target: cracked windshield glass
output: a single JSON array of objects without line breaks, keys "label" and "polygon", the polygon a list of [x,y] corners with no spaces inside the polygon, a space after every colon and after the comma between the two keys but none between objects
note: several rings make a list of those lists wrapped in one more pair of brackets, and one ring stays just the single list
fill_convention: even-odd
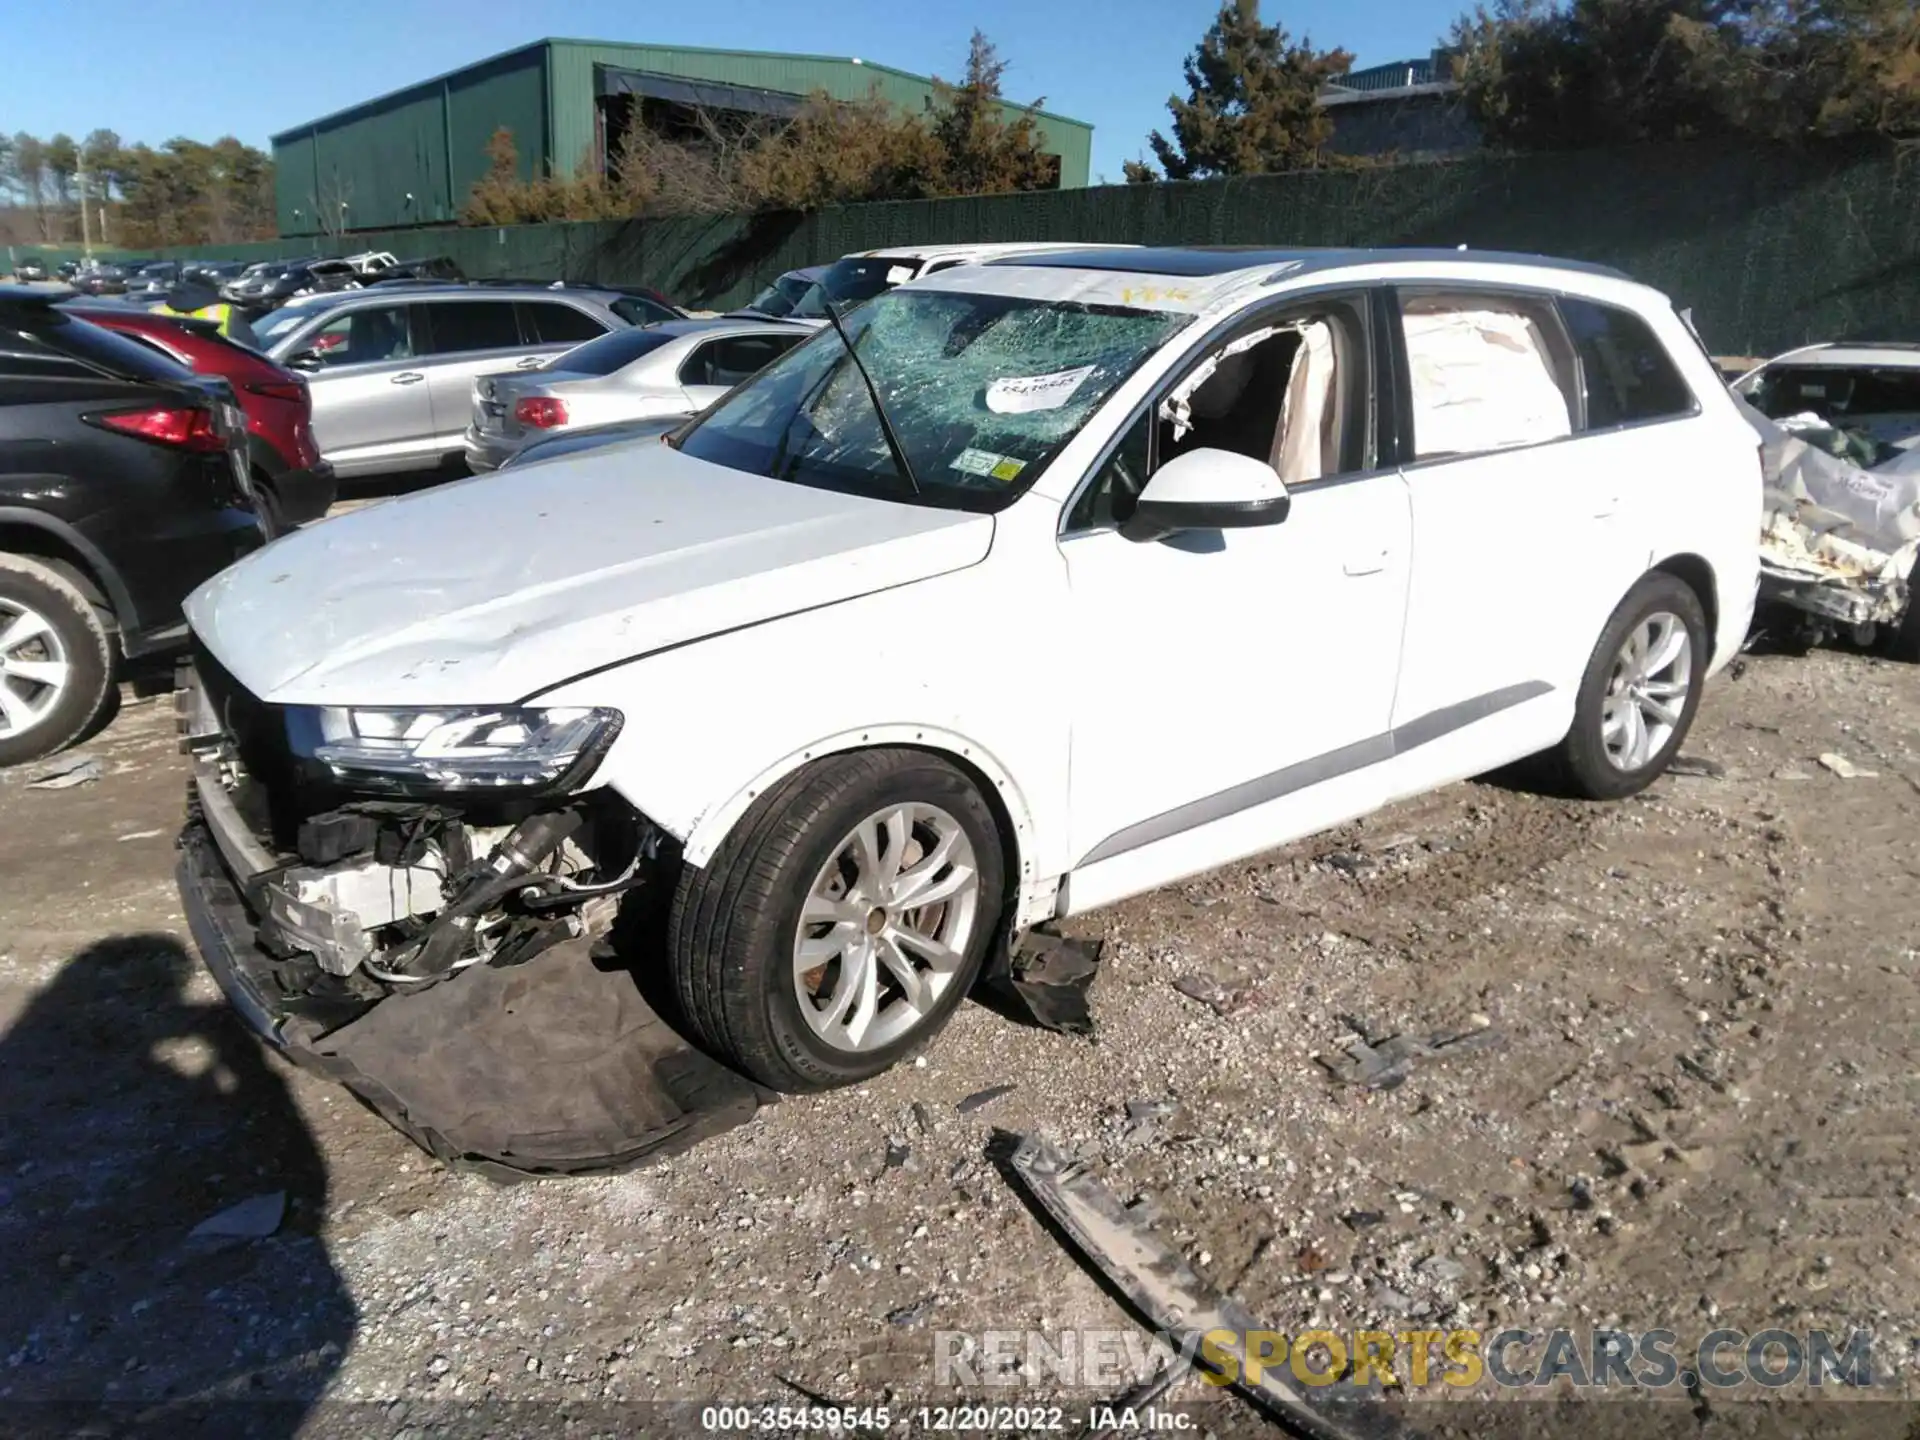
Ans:
[{"label": "cracked windshield glass", "polygon": [[932,291],[892,291],[864,305],[845,319],[846,331],[879,391],[921,495],[900,474],[864,383],[838,335],[829,329],[782,358],[685,434],[679,447],[687,453],[728,467],[800,483],[956,508],[994,510],[1016,499],[1124,378],[1187,323],[1187,316],[1135,308]]}]

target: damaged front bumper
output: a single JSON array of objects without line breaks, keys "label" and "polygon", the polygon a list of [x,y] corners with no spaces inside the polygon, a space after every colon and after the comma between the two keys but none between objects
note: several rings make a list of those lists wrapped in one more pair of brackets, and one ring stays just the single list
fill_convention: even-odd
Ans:
[{"label": "damaged front bumper", "polygon": [[[593,873],[561,853],[594,826],[571,810],[527,817],[475,859],[466,847],[488,834],[428,806],[348,806],[302,837],[311,853],[287,854],[260,820],[259,784],[245,778],[195,679],[181,691],[183,724],[194,759],[188,822],[180,838],[177,877],[189,929],[211,975],[242,1021],[289,1060],[346,1085],[415,1142],[445,1162],[509,1177],[603,1172],[676,1150],[751,1117],[761,1099],[749,1082],[690,1047],[651,1007],[641,982],[664,967],[628,964],[609,942],[622,898],[639,899],[649,875],[634,836],[615,826],[624,874],[617,888],[572,878]],[[641,960],[652,927],[635,924],[626,951]],[[560,901],[551,914],[529,909],[522,899]],[[417,974],[403,968],[423,955],[439,956]],[[585,895],[555,895],[557,877]],[[311,854],[320,842],[345,854]]]},{"label": "damaged front bumper", "polygon": [[1859,631],[1900,622],[1910,604],[1910,577],[1920,556],[1920,538],[1888,551],[1872,546],[1806,505],[1780,505],[1767,511],[1761,539],[1761,596],[1832,623]]}]

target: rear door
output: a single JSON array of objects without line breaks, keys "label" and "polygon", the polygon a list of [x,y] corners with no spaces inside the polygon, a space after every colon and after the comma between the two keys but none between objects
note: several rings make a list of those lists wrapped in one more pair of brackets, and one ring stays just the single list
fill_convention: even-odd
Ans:
[{"label": "rear door", "polygon": [[289,360],[304,352],[312,356],[309,382],[313,432],[324,457],[344,476],[385,472],[431,462],[436,455],[433,415],[423,357],[424,326],[418,305],[397,304],[358,304],[330,311],[287,349]]},{"label": "rear door", "polygon": [[723,336],[696,346],[679,370],[679,381],[693,409],[703,409],[809,336],[797,332],[793,335],[776,334]]},{"label": "rear door", "polygon": [[1566,729],[1580,675],[1610,611],[1647,565],[1643,538],[1623,488],[1633,477],[1581,434],[1580,365],[1552,295],[1519,290],[1452,287],[1399,290],[1399,445],[1413,512],[1413,566],[1393,730],[1398,738],[1393,793],[1411,795],[1556,744]]},{"label": "rear door", "polygon": [[473,381],[478,375],[514,369],[518,361],[530,369],[563,347],[551,343],[530,354],[522,339],[514,300],[463,296],[436,296],[416,303],[428,316],[427,389],[430,395],[434,443],[437,453],[448,453],[462,448],[464,433],[472,417]]}]

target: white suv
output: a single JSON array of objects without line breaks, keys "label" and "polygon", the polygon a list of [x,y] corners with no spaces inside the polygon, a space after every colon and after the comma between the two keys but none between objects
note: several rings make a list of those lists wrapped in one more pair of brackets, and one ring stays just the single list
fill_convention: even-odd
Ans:
[{"label": "white suv", "polygon": [[187,605],[207,694],[195,732],[199,813],[183,867],[187,911],[222,983],[264,1030],[329,984],[373,1002],[481,965],[583,966],[615,896],[636,885],[671,898],[662,949],[626,951],[632,965],[666,968],[697,1040],[763,1084],[792,1091],[850,1083],[884,1070],[943,1024],[1007,934],[1160,886],[1526,756],[1546,755],[1575,793],[1619,798],[1649,785],[1681,746],[1707,679],[1737,652],[1755,597],[1762,478],[1755,438],[1704,352],[1663,297],[1608,270],[1459,252],[1063,252],[958,268],[880,295],[846,318],[864,376],[837,333],[820,331],[673,435],[409,496],[287,536],[200,589]]}]

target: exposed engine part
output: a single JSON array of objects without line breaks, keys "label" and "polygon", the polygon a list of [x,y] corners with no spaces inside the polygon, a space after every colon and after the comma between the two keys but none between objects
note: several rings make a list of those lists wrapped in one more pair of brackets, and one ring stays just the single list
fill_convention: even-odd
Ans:
[{"label": "exposed engine part", "polygon": [[381,972],[382,977],[403,981],[432,980],[453,973],[472,946],[479,917],[528,885],[532,876],[582,824],[582,816],[575,808],[532,816],[518,824],[494,848],[488,859],[454,882],[449,899],[409,952]]},{"label": "exposed engine part", "polygon": [[622,894],[645,882],[658,855],[660,832],[614,798],[599,795],[503,824],[483,825],[441,805],[359,802],[307,818],[299,827],[297,847],[304,862],[262,873],[254,889],[262,943],[280,955],[309,954],[321,970],[372,1000],[392,989],[418,990],[474,965],[519,966],[563,941],[594,936],[610,929]]},{"label": "exposed engine part", "polygon": [[264,909],[285,943],[313,954],[323,970],[341,976],[349,974],[373,954],[372,930],[410,918],[431,915],[443,906],[447,867],[437,847],[424,847],[416,863],[405,867],[388,866],[372,860],[326,868],[300,867],[287,870],[261,887]]}]

